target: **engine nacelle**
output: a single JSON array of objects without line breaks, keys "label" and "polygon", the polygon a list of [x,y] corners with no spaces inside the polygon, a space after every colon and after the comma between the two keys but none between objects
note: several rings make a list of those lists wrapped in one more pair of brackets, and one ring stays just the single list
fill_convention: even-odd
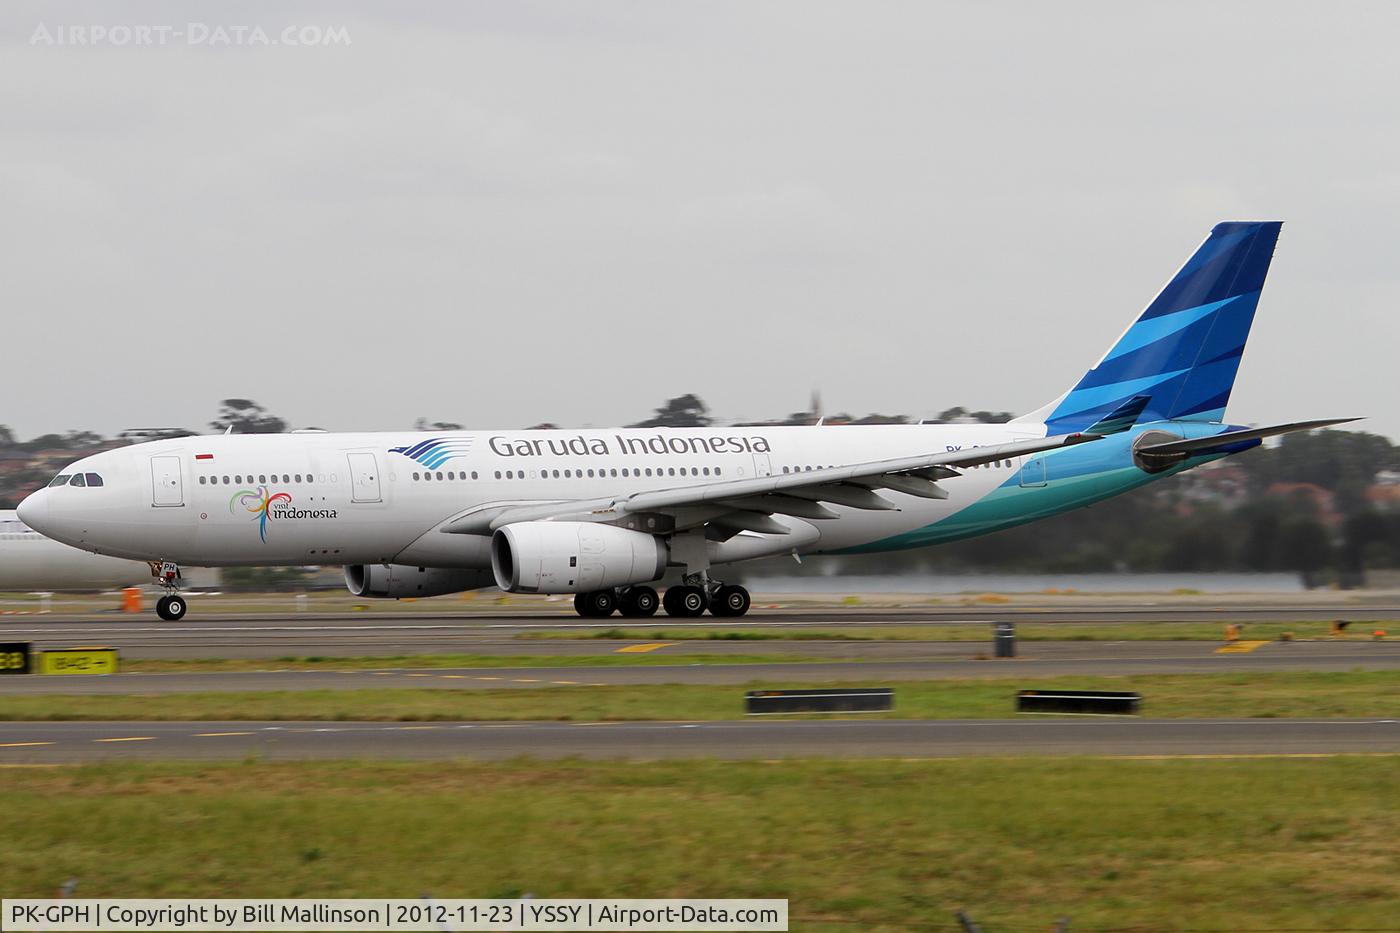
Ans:
[{"label": "engine nacelle", "polygon": [[493,579],[488,571],[478,570],[374,564],[370,565],[348,565],[344,567],[345,582],[351,593],[359,597],[382,598],[428,597],[460,592],[492,585]]},{"label": "engine nacelle", "polygon": [[584,522],[541,522],[508,524],[494,532],[491,545],[492,566],[497,586],[508,592],[545,593],[578,593],[652,581],[661,578],[667,565],[668,551],[662,541],[653,535],[609,525]]}]

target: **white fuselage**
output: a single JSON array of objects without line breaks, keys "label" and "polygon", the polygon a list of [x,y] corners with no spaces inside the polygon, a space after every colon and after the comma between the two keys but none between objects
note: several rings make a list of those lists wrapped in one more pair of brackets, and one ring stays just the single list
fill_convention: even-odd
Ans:
[{"label": "white fuselage", "polygon": [[[405,433],[246,435],[193,437],[152,442],[98,454],[71,465],[64,474],[97,473],[102,486],[49,488],[23,503],[33,521],[69,544],[112,556],[209,566],[395,563],[442,567],[489,568],[489,537],[441,532],[443,525],[481,508],[606,497],[931,453],[1044,437],[1044,425],[1005,424],[699,428]],[[891,493],[898,511],[871,511],[834,506],[839,519],[806,522],[798,552],[811,553],[856,547],[938,522],[1015,477],[1021,464],[1018,458],[968,470],[948,482],[950,498],[942,501]]]}]

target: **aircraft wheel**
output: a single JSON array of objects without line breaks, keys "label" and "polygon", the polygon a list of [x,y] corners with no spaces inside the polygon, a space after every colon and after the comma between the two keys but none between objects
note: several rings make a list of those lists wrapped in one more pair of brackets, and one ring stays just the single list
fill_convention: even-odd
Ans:
[{"label": "aircraft wheel", "polygon": [[581,616],[592,618],[605,618],[611,615],[617,607],[618,603],[617,596],[613,590],[600,590],[579,594],[575,598],[575,607]]},{"label": "aircraft wheel", "polygon": [[716,591],[709,604],[711,615],[723,617],[736,617],[745,615],[749,609],[751,604],[750,594],[744,587],[736,585],[723,585]]},{"label": "aircraft wheel", "polygon": [[675,617],[693,618],[703,615],[706,607],[706,602],[704,590],[697,586],[682,585],[667,588],[663,598],[663,607],[668,615]]},{"label": "aircraft wheel", "polygon": [[655,614],[659,606],[659,600],[656,590],[648,586],[633,586],[623,591],[619,602],[621,614],[626,617],[649,617]]},{"label": "aircraft wheel", "polygon": [[164,621],[179,621],[184,617],[187,611],[187,604],[183,597],[176,595],[169,595],[161,598],[157,601],[156,608],[157,615]]}]

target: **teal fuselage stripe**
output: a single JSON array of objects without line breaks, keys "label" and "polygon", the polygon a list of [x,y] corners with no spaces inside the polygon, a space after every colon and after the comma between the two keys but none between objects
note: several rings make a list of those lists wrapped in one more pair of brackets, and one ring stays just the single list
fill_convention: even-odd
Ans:
[{"label": "teal fuselage stripe", "polygon": [[[1021,486],[1022,470],[975,503],[929,525],[869,543],[827,552],[835,554],[871,553],[935,545],[1003,530],[1101,501],[1224,456],[1220,454],[1191,458],[1165,471],[1150,474],[1137,467],[1132,461],[1131,442],[1139,431],[1028,458],[1028,462],[1044,461],[1046,482],[1042,485]],[[1218,424],[1209,426],[1212,430],[1186,430],[1178,433],[1201,436],[1220,432],[1224,426]],[[947,483],[955,496],[954,480]]]}]

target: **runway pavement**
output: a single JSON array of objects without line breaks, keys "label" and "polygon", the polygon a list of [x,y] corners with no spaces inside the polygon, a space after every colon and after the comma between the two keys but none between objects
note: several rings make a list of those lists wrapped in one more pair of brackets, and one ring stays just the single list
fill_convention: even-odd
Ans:
[{"label": "runway pavement", "polygon": [[698,757],[766,760],[801,757],[882,758],[944,758],[974,756],[1092,756],[1193,758],[1357,754],[1400,754],[1400,720],[1158,720],[1037,718],[1016,720],[917,721],[905,720],[735,721],[694,723],[481,723],[45,722],[0,724],[0,766],[143,759],[241,759],[250,755],[272,759],[385,758],[405,759],[500,759],[520,756],[651,759]]},{"label": "runway pavement", "polygon": [[[895,644],[916,655],[921,651],[942,652],[941,657],[824,662],[610,666],[422,668],[336,669],[332,661],[322,670],[275,669],[239,672],[126,673],[114,675],[18,676],[0,677],[0,695],[39,694],[164,694],[207,692],[338,690],[377,688],[451,689],[504,689],[642,684],[759,684],[772,687],[811,682],[856,681],[866,682],[1015,677],[1027,679],[1070,674],[1109,675],[1226,672],[1400,670],[1400,641],[1374,642],[1269,642],[1242,653],[1219,654],[1215,644],[1202,642],[1025,642],[1021,658],[997,660],[976,658],[980,646],[966,643],[852,643],[858,646]],[[662,651],[687,649],[683,643],[648,655],[663,658]]]},{"label": "runway pavement", "polygon": [[[299,655],[362,656],[441,653],[558,654],[607,653],[619,643],[593,637],[597,632],[624,626],[644,631],[737,629],[756,631],[819,627],[859,633],[862,627],[988,624],[994,621],[1120,623],[1202,621],[1224,624],[1229,621],[1290,621],[1348,619],[1356,623],[1354,630],[1400,618],[1400,607],[1269,603],[1264,606],[1181,607],[1173,604],[1093,607],[1081,602],[1063,610],[1043,607],[938,607],[916,610],[821,609],[755,611],[741,620],[675,620],[665,617],[584,621],[570,614],[477,614],[437,615],[388,609],[362,614],[282,614],[238,615],[200,613],[198,604],[180,623],[164,623],[150,616],[113,613],[99,617],[48,616],[0,616],[0,641],[30,641],[42,646],[115,645],[129,658],[274,658]],[[836,657],[913,656],[911,643],[862,648],[858,655],[850,642],[808,643],[801,644],[801,653]],[[698,640],[691,650],[796,653],[795,642]],[[525,640],[515,636],[544,632],[577,632],[577,640]]]}]

